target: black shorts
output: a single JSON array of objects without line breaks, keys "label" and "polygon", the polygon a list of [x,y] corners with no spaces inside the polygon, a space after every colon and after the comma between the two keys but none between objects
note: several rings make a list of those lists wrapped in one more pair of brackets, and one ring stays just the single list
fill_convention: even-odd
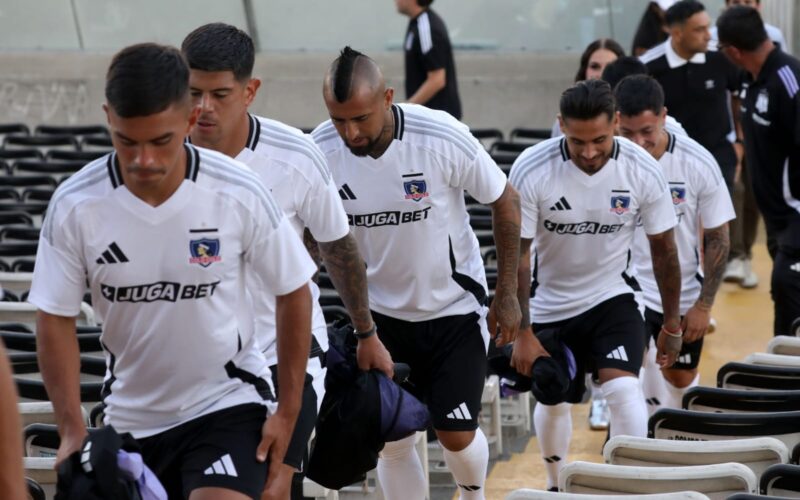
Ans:
[{"label": "black shorts", "polygon": [[[697,368],[700,360],[703,344],[703,336],[694,342],[690,343],[683,343],[678,358],[671,368],[688,370]],[[645,341],[645,347],[649,347],[651,337],[656,343],[663,324],[663,314],[645,307],[645,322],[647,331]]]},{"label": "black shorts", "polygon": [[410,368],[410,377],[403,387],[425,404],[430,411],[434,428],[447,431],[469,431],[477,429],[482,396],[487,370],[486,345],[484,341],[481,317],[476,313],[438,318],[429,321],[413,322],[404,321],[372,312],[379,336],[395,362],[407,363]]},{"label": "black shorts", "polygon": [[623,370],[637,376],[643,360],[645,331],[644,323],[633,294],[624,294],[607,300],[572,318],[550,323],[532,323],[534,332],[540,332],[547,329],[555,329],[557,338],[571,350],[575,358],[577,375],[572,382],[566,402],[581,403],[585,389],[585,377],[581,374],[588,373],[596,374],[598,369],[611,368]]},{"label": "black shorts", "polygon": [[[305,377],[301,408],[295,426],[283,463],[292,467],[299,471],[303,471],[303,465],[307,458],[308,446],[308,442],[315,425],[317,414],[317,407],[318,399],[313,384],[314,379],[310,374],[306,373]],[[278,375],[277,364],[270,367],[272,375],[272,381],[278,393]]]},{"label": "black shorts", "polygon": [[800,252],[792,252],[791,255],[781,248],[777,250],[774,260],[771,278],[771,293],[774,304],[774,335],[794,335],[791,329],[792,324],[795,319],[800,318]]},{"label": "black shorts", "polygon": [[156,435],[138,440],[141,445],[144,460],[162,483],[170,499],[188,498],[193,490],[205,487],[223,488],[237,491],[259,500],[265,485],[268,469],[267,463],[259,463],[256,459],[256,451],[261,438],[267,410],[265,406],[258,404],[245,404],[225,409],[202,416]]}]

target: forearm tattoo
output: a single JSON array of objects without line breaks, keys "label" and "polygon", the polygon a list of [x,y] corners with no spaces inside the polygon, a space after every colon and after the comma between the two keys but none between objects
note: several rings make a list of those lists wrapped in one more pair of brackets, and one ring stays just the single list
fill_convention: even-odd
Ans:
[{"label": "forearm tattoo", "polygon": [[365,264],[359,253],[355,239],[349,232],[344,238],[331,242],[319,243],[320,252],[331,280],[350,315],[354,327],[359,331],[366,331],[372,327],[372,318],[370,313]]},{"label": "forearm tattoo", "polygon": [[680,289],[681,279],[677,248],[674,238],[673,230],[671,229],[663,233],[653,236],[649,236],[654,273],[662,300],[662,306],[665,317],[679,318]]},{"label": "forearm tattoo", "polygon": [[704,230],[704,279],[699,301],[709,308],[712,306],[717,292],[721,283],[726,266],[730,247],[729,231],[727,223],[719,227],[711,229]]}]

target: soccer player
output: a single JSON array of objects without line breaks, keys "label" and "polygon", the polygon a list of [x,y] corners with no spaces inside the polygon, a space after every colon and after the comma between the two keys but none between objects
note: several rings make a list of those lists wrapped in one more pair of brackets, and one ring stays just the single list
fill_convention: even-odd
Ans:
[{"label": "soccer player", "polygon": [[[311,138],[297,129],[279,122],[248,113],[248,106],[253,102],[261,82],[253,77],[254,47],[251,38],[236,27],[220,23],[200,26],[186,37],[181,47],[190,67],[190,91],[194,102],[201,110],[197,126],[192,130],[191,143],[216,150],[242,161],[253,169],[269,189],[300,237],[306,227],[318,245],[327,270],[349,312],[356,332],[369,332],[374,325],[369,309],[365,267],[353,237],[338,193],[328,171],[327,162]],[[308,363],[308,375],[301,412],[284,464],[276,466],[278,475],[269,494],[276,498],[287,498],[294,471],[300,471],[309,439],[324,392],[325,371],[320,360],[328,346],[327,327],[318,301],[319,290],[315,283],[310,282],[313,299],[312,331],[315,344]],[[273,374],[277,375],[276,353],[275,297],[263,297],[263,291],[256,288],[257,323],[256,332]],[[392,376],[391,358],[375,335],[358,341],[358,352],[362,369],[379,368]],[[302,489],[302,474],[297,474],[294,484]]]},{"label": "soccer player", "polygon": [[637,378],[644,350],[644,324],[633,294],[638,287],[630,274],[630,250],[637,219],[641,218],[653,254],[655,278],[662,297],[664,320],[657,340],[659,365],[672,366],[680,348],[681,336],[679,312],[680,272],[673,232],[676,219],[667,183],[659,165],[642,149],[624,138],[614,137],[616,125],[615,104],[610,86],[602,80],[578,82],[561,95],[559,120],[565,137],[549,139],[525,150],[512,166],[510,180],[522,199],[522,236],[518,283],[523,322],[514,345],[512,364],[521,374],[530,376],[533,362],[540,356],[549,356],[533,332],[553,331],[556,338],[574,353],[576,373],[564,402],[552,405],[536,404],[533,419],[547,473],[547,488],[556,488],[558,473],[567,454],[572,429],[570,404],[581,401],[585,387],[583,372],[595,372],[611,413],[610,435],[646,436],[647,412]]},{"label": "soccer player", "polygon": [[[668,182],[678,223],[674,230],[681,270],[681,286],[680,311],[684,335],[682,348],[675,365],[661,370],[650,353],[646,357],[643,385],[645,400],[651,415],[661,407],[681,408],[683,394],[698,383],[699,377],[697,370],[704,338],[709,325],[711,309],[725,270],[729,248],[728,222],[735,217],[730,197],[716,161],[711,154],[691,138],[670,133],[665,128],[666,109],[663,103],[663,91],[657,81],[646,75],[628,76],[618,83],[614,92],[617,105],[620,135],[644,148],[659,163]],[[642,288],[645,307],[646,345],[656,340],[663,322],[663,309],[647,238],[643,231],[637,230],[634,237],[633,261],[637,271],[637,279]],[[701,243],[699,235],[702,229],[704,265],[700,267]]]},{"label": "soccer player", "polygon": [[[325,155],[341,195],[351,228],[366,262],[370,302],[379,335],[395,361],[409,363],[411,370],[409,390],[427,404],[448,466],[454,476],[462,499],[482,499],[488,459],[488,442],[478,426],[481,396],[485,380],[489,331],[495,332],[495,317],[501,328],[500,345],[513,340],[521,317],[516,297],[516,262],[519,246],[519,201],[516,192],[467,127],[448,114],[417,105],[393,104],[393,89],[387,88],[381,71],[373,60],[347,46],[332,64],[324,80],[323,96],[331,119],[318,126],[312,134]],[[424,498],[422,468],[413,449],[414,435],[403,440],[386,444],[378,464],[378,474],[387,499]],[[477,240],[470,226],[464,198],[465,190],[479,202],[491,205],[498,258],[498,280],[486,330],[487,285]]]},{"label": "soccer player", "polygon": [[[121,432],[130,432],[140,442],[145,462],[158,476],[170,497],[196,500],[260,498],[267,478],[267,461],[281,463],[299,411],[310,341],[311,296],[306,284],[316,269],[287,219],[256,175],[239,163],[219,153],[183,143],[200,113],[192,105],[189,93],[189,69],[178,49],[152,44],[128,46],[113,57],[106,78],[106,112],[115,151],[91,163],[62,184],[52,198],[42,230],[29,302],[37,306],[37,346],[43,379],[54,406],[61,442],[57,455],[59,463],[79,448],[87,432],[80,413],[78,347],[74,324],[88,279],[94,307],[104,326],[102,339],[108,367],[103,393],[107,422]],[[276,306],[280,391],[278,409],[267,418],[266,403],[274,400],[263,356],[257,347],[250,310],[244,297],[245,273],[258,277],[266,290],[278,297]]]}]

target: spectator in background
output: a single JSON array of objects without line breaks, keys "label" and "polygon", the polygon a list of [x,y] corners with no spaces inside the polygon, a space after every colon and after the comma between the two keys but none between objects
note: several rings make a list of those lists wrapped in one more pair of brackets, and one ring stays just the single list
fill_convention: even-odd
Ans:
[{"label": "spectator in background", "polygon": [[639,56],[643,54],[648,50],[664,42],[668,37],[668,31],[665,19],[665,11],[674,4],[674,0],[650,1],[641,19],[634,37],[632,47],[632,55]]},{"label": "spectator in background", "polygon": [[462,116],[461,102],[458,91],[454,59],[446,25],[439,15],[430,8],[434,0],[395,0],[398,12],[410,18],[404,42],[405,64],[405,88],[408,102],[446,111],[459,120]]},{"label": "spectator in background", "polygon": [[[777,26],[764,22],[764,27],[768,36],[773,42],[777,46],[788,53],[787,46],[782,31]],[[754,8],[761,12],[761,0],[725,0],[725,8],[742,5]],[[711,33],[711,41],[709,44],[709,50],[717,50],[718,38],[717,27],[713,26],[710,31]]]},{"label": "spectator in background", "polygon": [[0,448],[0,498],[6,499],[22,499],[27,498],[22,457],[23,456],[22,435],[19,413],[17,406],[17,396],[6,352],[2,341],[0,341],[0,396]]}]

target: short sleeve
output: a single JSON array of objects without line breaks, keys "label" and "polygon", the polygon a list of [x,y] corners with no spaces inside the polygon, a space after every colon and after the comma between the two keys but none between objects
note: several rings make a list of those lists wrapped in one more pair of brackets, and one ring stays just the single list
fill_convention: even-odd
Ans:
[{"label": "short sleeve", "polygon": [[494,202],[503,194],[507,181],[506,175],[498,166],[476,139],[471,138],[474,148],[474,158],[470,158],[467,154],[460,154],[453,161],[450,182],[451,187],[462,188],[480,203],[485,204],[490,204]]},{"label": "short sleeve", "polygon": [[520,158],[518,158],[512,166],[509,177],[511,185],[517,190],[520,196],[521,214],[521,238],[526,239],[535,239],[538,225],[538,201],[536,196],[534,183],[528,182],[526,177],[518,175],[520,167]]},{"label": "short sleeve", "polygon": [[648,166],[640,165],[643,169],[642,176],[643,185],[641,186],[642,198],[640,202],[640,213],[646,235],[654,235],[662,233],[674,227],[677,223],[672,197],[668,185],[659,165],[649,156],[641,159],[647,162]]},{"label": "short sleeve", "polygon": [[[58,316],[73,317],[80,313],[80,305],[86,290],[86,267],[81,258],[83,254],[76,241],[78,233],[74,223],[69,220],[54,221],[53,225],[46,220],[44,226],[49,230],[42,230],[38,246],[31,289],[28,301],[44,312]],[[50,213],[57,217],[58,211],[51,208]]]},{"label": "short sleeve", "polygon": [[420,49],[426,70],[431,71],[446,68],[448,55],[447,46],[447,33],[443,30],[431,26],[429,14],[425,13],[418,20],[417,26],[420,45]]},{"label": "short sleeve", "polygon": [[301,202],[298,210],[298,214],[317,242],[331,242],[342,238],[349,233],[349,224],[340,197],[330,174],[327,170],[315,170],[308,180],[309,185],[304,198]]},{"label": "short sleeve", "polygon": [[716,162],[712,165],[702,165],[704,173],[699,183],[700,187],[698,191],[698,213],[704,228],[716,228],[736,217],[730,194],[722,176],[719,171],[719,168]]}]

